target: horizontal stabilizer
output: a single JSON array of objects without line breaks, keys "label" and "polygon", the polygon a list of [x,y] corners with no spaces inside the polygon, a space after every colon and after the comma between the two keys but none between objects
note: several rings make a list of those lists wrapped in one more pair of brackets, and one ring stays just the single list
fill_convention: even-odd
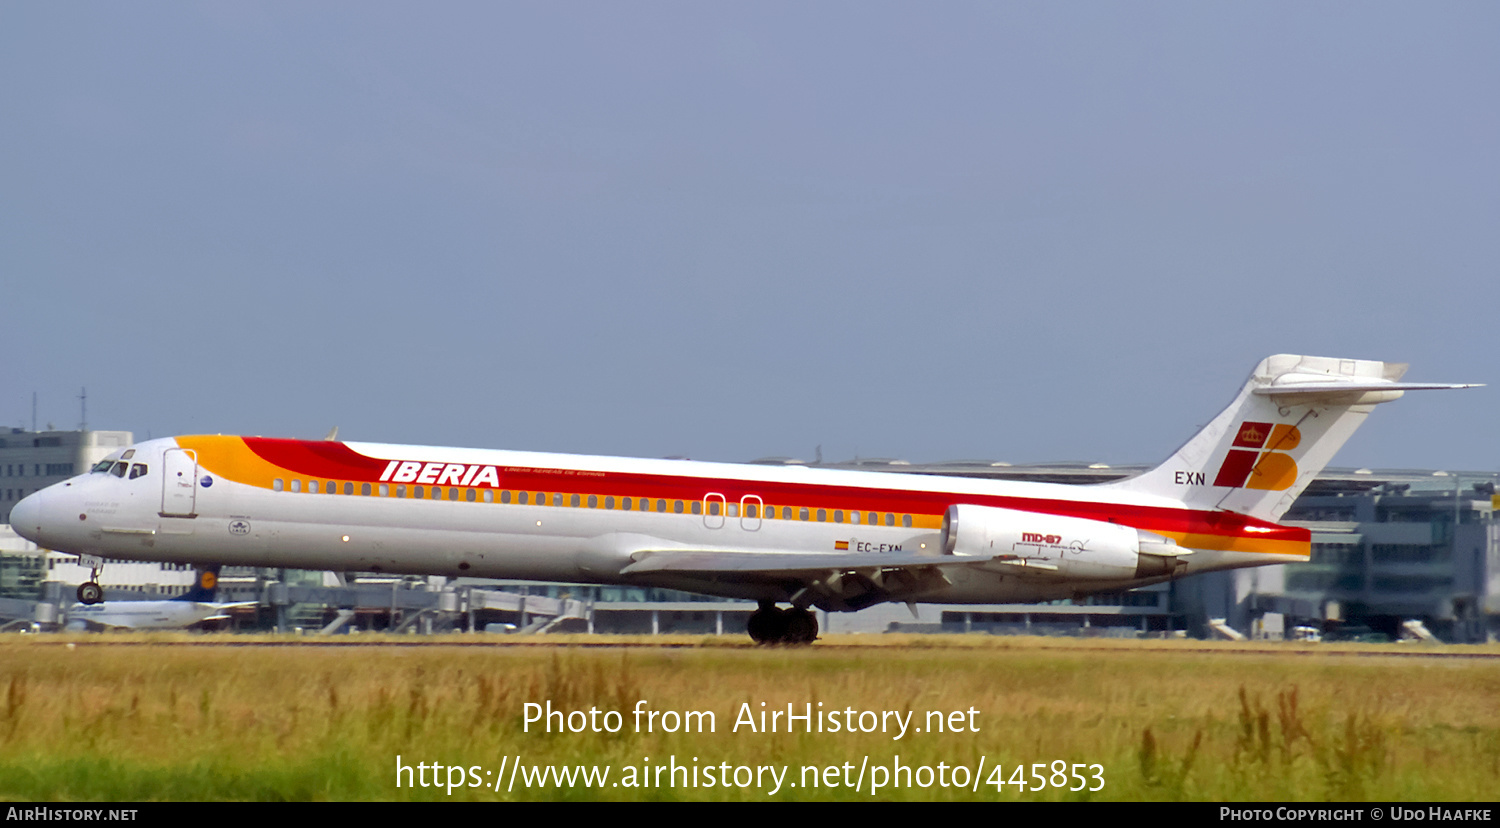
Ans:
[{"label": "horizontal stabilizer", "polygon": [[1253,394],[1278,398],[1299,395],[1347,394],[1373,392],[1399,392],[1419,390],[1448,390],[1483,387],[1483,384],[1461,384],[1407,383],[1375,381],[1327,381],[1327,377],[1318,377],[1305,382],[1295,379],[1282,383],[1288,376],[1283,376],[1273,385],[1253,389]]}]

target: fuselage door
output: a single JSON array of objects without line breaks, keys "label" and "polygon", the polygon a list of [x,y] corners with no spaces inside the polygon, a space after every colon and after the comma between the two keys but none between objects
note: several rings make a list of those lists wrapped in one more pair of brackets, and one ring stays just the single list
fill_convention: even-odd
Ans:
[{"label": "fuselage door", "polygon": [[725,523],[726,505],[726,498],[722,493],[706,493],[703,502],[703,513],[704,523],[707,528],[714,529],[722,528]]},{"label": "fuselage door", "polygon": [[740,520],[742,529],[749,531],[756,531],[760,529],[765,506],[761,498],[756,495],[746,495],[741,499],[740,508]]},{"label": "fuselage door", "polygon": [[163,459],[164,470],[161,517],[195,518],[195,500],[197,469],[196,454],[192,451],[179,448],[169,448],[164,452]]}]

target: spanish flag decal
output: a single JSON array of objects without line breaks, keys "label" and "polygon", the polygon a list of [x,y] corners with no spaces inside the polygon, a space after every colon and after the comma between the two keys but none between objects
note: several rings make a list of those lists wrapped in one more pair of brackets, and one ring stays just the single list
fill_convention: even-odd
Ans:
[{"label": "spanish flag decal", "polygon": [[846,550],[850,547],[848,541],[835,541],[834,545],[836,550]]}]

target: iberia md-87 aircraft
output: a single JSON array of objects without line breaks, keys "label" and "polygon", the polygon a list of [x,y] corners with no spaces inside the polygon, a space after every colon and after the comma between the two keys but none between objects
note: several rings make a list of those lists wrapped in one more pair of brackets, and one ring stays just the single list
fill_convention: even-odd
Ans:
[{"label": "iberia md-87 aircraft", "polygon": [[820,469],[232,436],[187,436],[147,441],[122,450],[84,474],[32,494],[11,510],[14,531],[42,547],[77,554],[95,567],[94,580],[79,587],[80,602],[98,603],[101,558],[654,586],[759,601],[747,627],[756,642],[809,643],[818,633],[811,607],[848,612],[886,601],[965,604],[1044,601],[1136,587],[1207,571],[1308,560],[1310,531],[1276,522],[1375,406],[1413,390],[1470,386],[1399,383],[1406,365],[1279,354],[1260,362],[1231,405],[1161,465],[1134,478],[1094,485],[979,480]]}]

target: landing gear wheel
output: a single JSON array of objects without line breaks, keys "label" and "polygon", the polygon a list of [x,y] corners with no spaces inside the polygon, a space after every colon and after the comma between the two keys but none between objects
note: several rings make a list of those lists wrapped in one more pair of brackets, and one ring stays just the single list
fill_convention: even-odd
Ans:
[{"label": "landing gear wheel", "polygon": [[747,631],[756,644],[773,644],[781,642],[786,635],[787,627],[786,613],[772,604],[762,604],[760,608],[750,616],[747,625]]},{"label": "landing gear wheel", "polygon": [[80,585],[77,590],[77,598],[80,603],[87,605],[92,605],[102,603],[103,599],[103,591],[101,586],[96,582],[90,581]]},{"label": "landing gear wheel", "polygon": [[818,633],[818,623],[813,613],[806,609],[795,608],[781,609],[769,602],[762,602],[758,610],[750,616],[747,626],[747,631],[756,644],[809,644],[816,640]]},{"label": "landing gear wheel", "polygon": [[789,644],[809,644],[817,639],[819,627],[817,620],[814,614],[806,609],[793,608],[785,612],[785,621],[786,629],[782,642]]}]

